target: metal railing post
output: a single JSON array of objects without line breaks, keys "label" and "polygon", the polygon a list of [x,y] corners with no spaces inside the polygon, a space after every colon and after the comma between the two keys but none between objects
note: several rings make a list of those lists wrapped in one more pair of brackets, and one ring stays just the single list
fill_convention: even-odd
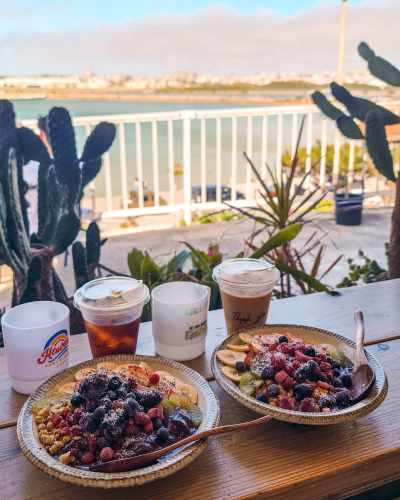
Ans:
[{"label": "metal railing post", "polygon": [[191,113],[189,112],[182,113],[183,123],[183,171],[184,178],[183,182],[184,186],[184,218],[186,225],[191,225]]},{"label": "metal railing post", "polygon": [[[312,143],[313,121],[313,116],[312,112],[309,112],[307,118],[307,135],[306,156],[307,154],[306,161],[306,173],[310,172],[311,168],[312,157]],[[305,187],[308,188],[309,186],[309,178],[308,176],[305,182]]]},{"label": "metal railing post", "polygon": [[[252,160],[252,116],[248,116],[247,127],[247,145],[246,152],[248,157]],[[249,200],[251,199],[251,190],[252,172],[251,168],[248,162],[246,162],[246,199]]]},{"label": "metal railing post", "polygon": [[201,203],[204,204],[207,202],[206,181],[206,122],[204,116],[201,120],[201,153],[200,151],[201,157],[201,194],[200,199],[201,197]]},{"label": "metal railing post", "polygon": [[327,118],[324,114],[322,121],[322,128],[321,147],[321,151],[320,174],[320,185],[324,185],[325,184],[326,172],[326,161],[327,139]]},{"label": "metal railing post", "polygon": [[174,194],[175,189],[174,178],[174,151],[173,128],[173,123],[171,119],[168,122],[168,155],[169,177],[170,203],[171,206],[174,206]]},{"label": "metal railing post", "polygon": [[233,115],[232,120],[232,177],[231,182],[232,196],[231,201],[236,201],[236,197],[237,175],[237,117]]},{"label": "metal railing post", "polygon": [[124,210],[127,210],[128,206],[127,180],[126,161],[125,137],[124,122],[119,123],[119,134],[120,158],[121,180],[123,207]]},{"label": "metal railing post", "polygon": [[279,184],[281,182],[282,176],[282,153],[283,131],[283,117],[282,113],[278,114],[277,138],[277,148],[276,171],[276,176]]},{"label": "metal railing post", "polygon": [[268,115],[264,114],[263,116],[262,125],[262,143],[261,164],[262,162],[261,169],[261,178],[266,181],[267,174],[267,170],[266,166],[267,160],[268,135]]},{"label": "metal railing post", "polygon": [[217,116],[216,121],[216,199],[217,203],[221,203],[222,199],[222,173],[221,168],[222,170],[221,159],[221,118]]},{"label": "metal railing post", "polygon": [[355,141],[351,139],[349,147],[349,164],[348,179],[348,183],[353,183],[354,179],[354,170],[355,150]]}]

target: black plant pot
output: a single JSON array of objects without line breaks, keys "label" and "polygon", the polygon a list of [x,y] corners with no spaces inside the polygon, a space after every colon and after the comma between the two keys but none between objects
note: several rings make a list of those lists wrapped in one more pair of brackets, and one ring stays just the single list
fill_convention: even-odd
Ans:
[{"label": "black plant pot", "polygon": [[347,199],[344,194],[335,194],[335,208],[336,224],[343,225],[352,226],[361,224],[362,216],[363,203],[364,195],[356,194],[348,194]]}]

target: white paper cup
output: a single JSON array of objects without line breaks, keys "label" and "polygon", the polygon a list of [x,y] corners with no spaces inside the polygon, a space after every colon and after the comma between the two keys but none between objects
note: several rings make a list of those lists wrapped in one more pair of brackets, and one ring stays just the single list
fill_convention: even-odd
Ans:
[{"label": "white paper cup", "polygon": [[70,327],[69,308],[59,302],[43,301],[23,304],[15,307],[6,312],[2,317],[2,324],[8,373],[11,379],[11,385],[13,389],[23,394],[31,394],[44,382],[64,369],[68,368],[69,362],[69,347]]},{"label": "white paper cup", "polygon": [[156,353],[163,357],[178,361],[185,361],[193,359],[204,353],[207,330],[207,316],[211,289],[206,286],[189,282],[171,282],[156,287],[151,294],[152,318],[152,328],[155,344]]}]

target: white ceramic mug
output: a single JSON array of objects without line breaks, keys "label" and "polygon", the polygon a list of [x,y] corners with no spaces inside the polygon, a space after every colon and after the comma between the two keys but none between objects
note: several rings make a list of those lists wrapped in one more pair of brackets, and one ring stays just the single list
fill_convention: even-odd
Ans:
[{"label": "white ceramic mug", "polygon": [[60,303],[48,301],[39,301],[19,305],[7,311],[2,317],[2,324],[8,373],[11,379],[11,388],[23,394],[31,394],[45,381],[68,367],[69,363],[69,352],[70,320],[68,307]]},{"label": "white ceramic mug", "polygon": [[152,330],[155,342],[156,353],[163,357],[178,361],[185,361],[196,358],[204,352],[207,329],[207,315],[209,307],[211,288],[191,282],[172,282],[163,284],[153,289],[151,296],[152,318]]}]

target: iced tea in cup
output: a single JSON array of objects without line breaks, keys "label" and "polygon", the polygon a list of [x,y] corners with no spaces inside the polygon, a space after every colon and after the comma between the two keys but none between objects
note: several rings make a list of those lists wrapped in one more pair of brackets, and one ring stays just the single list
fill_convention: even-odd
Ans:
[{"label": "iced tea in cup", "polygon": [[107,277],[90,281],[75,292],[74,299],[74,304],[81,312],[85,323],[93,358],[118,354],[135,354],[142,311],[144,306],[149,300],[149,289],[141,281],[125,277]]},{"label": "iced tea in cup", "polygon": [[263,325],[266,323],[271,297],[274,286],[280,279],[280,274],[274,265],[262,260],[247,258],[230,259],[216,266],[213,271],[213,278],[218,284],[220,289],[227,330],[228,334],[247,328]]}]

